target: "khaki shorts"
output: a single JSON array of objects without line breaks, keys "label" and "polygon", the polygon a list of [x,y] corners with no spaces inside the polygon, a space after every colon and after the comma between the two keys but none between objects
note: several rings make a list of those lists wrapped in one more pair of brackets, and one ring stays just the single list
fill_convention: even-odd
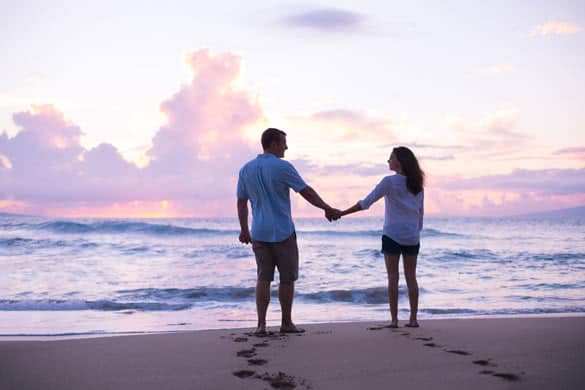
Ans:
[{"label": "khaki shorts", "polygon": [[298,278],[298,249],[296,237],[296,233],[294,231],[291,236],[285,240],[280,242],[272,242],[252,241],[252,246],[256,259],[258,280],[267,281],[273,281],[274,277],[275,267],[277,267],[280,275],[280,282],[295,282]]}]

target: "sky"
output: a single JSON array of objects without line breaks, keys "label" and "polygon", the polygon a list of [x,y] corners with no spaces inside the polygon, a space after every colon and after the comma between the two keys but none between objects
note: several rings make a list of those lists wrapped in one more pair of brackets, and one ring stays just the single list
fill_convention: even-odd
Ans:
[{"label": "sky", "polygon": [[[260,135],[268,126],[286,130],[289,149],[285,157],[331,206],[345,209],[364,197],[388,173],[387,159],[394,146],[409,146],[417,156],[426,174],[425,211],[428,215],[494,216],[530,213],[585,205],[585,3],[581,1],[496,0],[492,1],[260,1],[33,1],[3,2],[0,18],[0,211],[60,217],[235,217],[235,185],[240,167],[261,152]],[[318,216],[323,214],[295,194],[292,198],[294,216]],[[383,215],[382,201],[362,216]]]}]

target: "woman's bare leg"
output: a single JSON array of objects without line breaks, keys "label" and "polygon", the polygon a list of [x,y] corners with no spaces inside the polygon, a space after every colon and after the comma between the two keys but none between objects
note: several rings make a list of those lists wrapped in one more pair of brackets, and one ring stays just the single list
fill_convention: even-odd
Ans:
[{"label": "woman's bare leg", "polygon": [[418,326],[417,318],[418,306],[419,290],[417,281],[416,276],[417,256],[416,255],[412,256],[403,256],[403,264],[405,277],[407,285],[409,298],[410,308],[410,315],[409,326]]},{"label": "woman's bare leg", "polygon": [[391,327],[398,327],[398,290],[399,270],[398,266],[400,255],[392,255],[384,254],[388,278],[388,290],[389,302],[391,317]]}]

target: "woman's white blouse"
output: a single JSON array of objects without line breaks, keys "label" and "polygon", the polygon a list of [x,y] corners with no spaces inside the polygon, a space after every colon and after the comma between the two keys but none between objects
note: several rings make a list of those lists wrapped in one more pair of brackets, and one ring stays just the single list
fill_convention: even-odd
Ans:
[{"label": "woman's white blouse", "polygon": [[406,184],[406,177],[399,174],[384,177],[369,195],[364,199],[358,202],[364,211],[383,196],[385,197],[385,218],[383,230],[383,234],[402,245],[417,245],[420,241],[420,232],[423,226],[424,206],[424,190],[415,195],[408,191]]}]

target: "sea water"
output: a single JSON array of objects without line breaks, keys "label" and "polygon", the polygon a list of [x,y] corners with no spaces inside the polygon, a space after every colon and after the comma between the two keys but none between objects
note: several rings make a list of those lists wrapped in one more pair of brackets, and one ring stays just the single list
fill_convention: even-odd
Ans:
[{"label": "sea water", "polygon": [[[256,266],[251,246],[238,243],[239,226],[236,219],[58,219],[2,214],[0,218],[0,335],[82,335],[245,327],[256,326],[254,293]],[[558,216],[504,218],[425,218],[417,269],[420,292],[419,319],[480,316],[585,313],[585,217]],[[298,323],[388,320],[387,281],[384,258],[380,251],[382,218],[346,218],[332,223],[319,219],[295,219],[300,255],[300,275],[296,285],[294,320]],[[279,324],[280,312],[275,281],[268,316],[270,327]],[[406,286],[401,271],[399,307],[399,318],[408,319],[408,302]]]}]

